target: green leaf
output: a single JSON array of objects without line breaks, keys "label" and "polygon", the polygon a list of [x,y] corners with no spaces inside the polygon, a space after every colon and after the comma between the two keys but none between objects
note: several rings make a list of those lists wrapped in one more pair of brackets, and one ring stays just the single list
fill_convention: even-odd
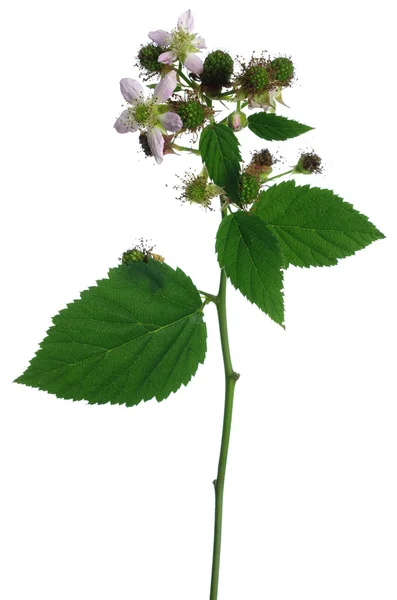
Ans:
[{"label": "green leaf", "polygon": [[202,131],[199,144],[200,153],[209,173],[210,178],[219,186],[225,189],[228,196],[234,202],[239,202],[239,182],[241,157],[239,149],[239,143],[233,131],[223,124],[210,124]]},{"label": "green leaf", "polygon": [[277,236],[286,263],[302,267],[335,265],[339,259],[352,255],[372,242],[385,237],[366,217],[354,209],[352,205],[346,202],[329,190],[308,186],[296,186],[294,181],[288,181],[271,187],[260,194],[258,201],[254,204],[252,211],[266,223],[271,231]]},{"label": "green leaf", "polygon": [[175,270],[150,258],[147,263],[139,262],[120,266],[109,271],[108,278],[98,281],[96,285],[81,293],[81,298],[71,303],[53,318],[53,323],[29,367],[16,381],[55,394],[61,398],[77,400],[85,399],[91,404],[107,403],[132,405],[154,397],[159,401],[166,398],[183,384],[187,385],[204,359],[206,351],[206,327],[203,321],[202,304],[199,294],[192,282],[179,268]]},{"label": "green leaf", "polygon": [[259,137],[266,140],[277,140],[279,141],[297,137],[298,136],[313,129],[312,127],[300,123],[294,120],[291,120],[284,117],[269,113],[258,112],[248,117],[248,126],[251,131]]},{"label": "green leaf", "polygon": [[237,289],[252,302],[269,315],[273,320],[282,325],[284,321],[283,285],[282,256],[275,237],[258,217],[249,213],[239,211],[228,215],[222,220],[217,234],[216,249],[220,266],[225,268],[226,274]]}]

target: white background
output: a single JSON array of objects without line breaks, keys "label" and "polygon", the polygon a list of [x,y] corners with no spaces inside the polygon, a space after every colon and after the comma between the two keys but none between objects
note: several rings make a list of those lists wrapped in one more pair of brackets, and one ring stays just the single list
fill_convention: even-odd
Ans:
[{"label": "white background", "polygon": [[[118,136],[112,127],[122,105],[118,79],[138,75],[133,58],[150,29],[172,29],[179,14],[189,6],[179,3],[73,0],[66,2],[8,0],[1,22],[2,253],[1,402],[1,564],[0,596],[5,600],[202,600],[208,597],[214,503],[212,482],[217,466],[223,404],[222,365],[214,307],[206,311],[209,336],[207,359],[190,385],[160,404],[153,400],[133,408],[72,403],[10,382],[25,369],[50,323],[49,318],[115,265],[122,252],[141,236],[151,239],[169,264],[183,268],[200,288],[216,293],[219,275],[213,247],[220,214],[181,204],[175,198],[176,174],[200,167],[197,157],[167,157],[160,168],[138,153],[137,135]],[[395,600],[397,596],[397,456],[395,370],[395,146],[395,31],[385,2],[289,2],[244,3],[240,9],[211,1],[191,4],[198,30],[210,46],[248,57],[253,50],[293,56],[298,82],[284,97],[291,108],[278,111],[317,128],[302,138],[268,146],[286,159],[283,167],[295,164],[300,149],[312,148],[324,158],[325,172],[311,183],[332,188],[370,218],[388,236],[335,267],[309,270],[290,268],[285,276],[286,332],[231,288],[229,292],[230,335],[234,368],[242,374],[238,382],[226,488],[223,548],[219,600]],[[240,136],[245,158],[262,143],[246,130]]]}]

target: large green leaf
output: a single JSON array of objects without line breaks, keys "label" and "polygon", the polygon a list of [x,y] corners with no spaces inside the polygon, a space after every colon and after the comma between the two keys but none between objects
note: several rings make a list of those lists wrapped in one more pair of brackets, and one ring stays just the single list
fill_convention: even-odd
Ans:
[{"label": "large green leaf", "polygon": [[206,348],[206,327],[203,321],[202,304],[199,294],[192,282],[179,268],[175,270],[150,258],[147,263],[141,261],[109,270],[108,278],[98,281],[96,285],[81,293],[81,298],[71,303],[53,318],[53,324],[28,368],[16,381],[43,390],[66,399],[80,400],[84,399],[93,404],[110,402],[129,406],[154,397],[160,401],[189,381],[205,358]]},{"label": "large green leaf", "polygon": [[300,123],[294,120],[288,119],[284,117],[269,113],[258,112],[248,117],[248,128],[259,137],[266,140],[276,140],[280,141],[296,137],[314,128]]},{"label": "large green leaf", "polygon": [[222,124],[211,124],[204,129],[201,134],[199,146],[203,162],[205,163],[210,177],[218,186],[225,189],[228,196],[234,202],[239,202],[239,182],[241,157],[239,149],[239,143],[236,136],[231,129]]},{"label": "large green leaf", "polygon": [[228,215],[222,220],[217,234],[216,249],[220,266],[225,268],[225,272],[235,287],[241,291],[247,298],[270,316],[273,320],[282,325],[284,321],[283,285],[282,256],[275,237],[258,217],[249,213],[239,211]]},{"label": "large green leaf", "polygon": [[330,190],[308,186],[296,186],[294,181],[289,181],[271,187],[260,194],[258,201],[254,204],[252,211],[266,223],[271,231],[277,236],[287,267],[288,263],[302,267],[336,265],[338,259],[351,255],[378,239],[384,238],[383,234],[364,216]]}]

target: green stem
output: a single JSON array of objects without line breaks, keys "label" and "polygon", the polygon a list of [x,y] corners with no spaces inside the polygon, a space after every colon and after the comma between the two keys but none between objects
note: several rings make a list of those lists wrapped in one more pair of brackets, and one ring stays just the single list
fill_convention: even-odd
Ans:
[{"label": "green stem", "polygon": [[196,90],[198,86],[192,81],[187,77],[184,74],[182,70],[182,66],[181,62],[179,62],[179,66],[177,72],[180,77],[188,84],[188,86],[195,90]]},{"label": "green stem", "polygon": [[199,156],[201,156],[201,155],[200,151],[193,148],[191,148],[183,146],[178,145],[174,143],[172,143],[172,148],[173,148],[179,151],[186,151],[190,152]]},{"label": "green stem", "polygon": [[[215,494],[215,520],[212,570],[210,596],[210,600],[217,600],[218,594],[219,573],[221,549],[223,503],[224,487],[227,461],[231,427],[232,419],[233,401],[235,385],[240,375],[233,370],[230,353],[227,325],[226,302],[226,291],[227,279],[223,268],[221,271],[219,290],[216,303],[217,309],[224,366],[225,378],[225,402],[221,445],[218,468],[217,477],[214,482]],[[226,217],[226,212],[222,211],[222,218]]]},{"label": "green stem", "polygon": [[290,174],[294,172],[294,169],[290,169],[292,170],[287,171],[269,178],[267,179],[266,179],[265,183],[267,183],[267,182],[284,176]]},{"label": "green stem", "polygon": [[207,292],[201,291],[203,290],[198,290],[200,295],[204,296],[208,301],[217,304],[218,300],[218,297],[214,295]]}]

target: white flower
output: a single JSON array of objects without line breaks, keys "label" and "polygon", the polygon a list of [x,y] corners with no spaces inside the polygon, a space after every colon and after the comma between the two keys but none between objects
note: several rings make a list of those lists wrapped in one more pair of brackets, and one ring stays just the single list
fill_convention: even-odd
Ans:
[{"label": "white flower", "polygon": [[171,97],[177,85],[176,72],[173,71],[169,73],[159,82],[154,90],[152,97],[145,98],[143,86],[138,81],[128,78],[121,79],[120,84],[121,93],[126,101],[130,106],[125,110],[121,114],[114,124],[115,129],[119,133],[123,133],[134,132],[143,129],[147,130],[147,139],[151,152],[159,164],[163,161],[164,147],[164,140],[163,135],[166,131],[175,132],[181,129],[183,124],[181,118],[176,113],[170,112],[161,112],[160,105]]},{"label": "white flower", "polygon": [[159,62],[170,64],[179,59],[188,70],[198,75],[202,73],[203,67],[202,60],[197,56],[197,52],[206,47],[205,40],[192,32],[194,25],[194,20],[190,10],[187,10],[179,17],[176,29],[169,33],[163,30],[158,30],[153,32],[149,32],[149,38],[157,44],[170,48],[158,57]]}]

